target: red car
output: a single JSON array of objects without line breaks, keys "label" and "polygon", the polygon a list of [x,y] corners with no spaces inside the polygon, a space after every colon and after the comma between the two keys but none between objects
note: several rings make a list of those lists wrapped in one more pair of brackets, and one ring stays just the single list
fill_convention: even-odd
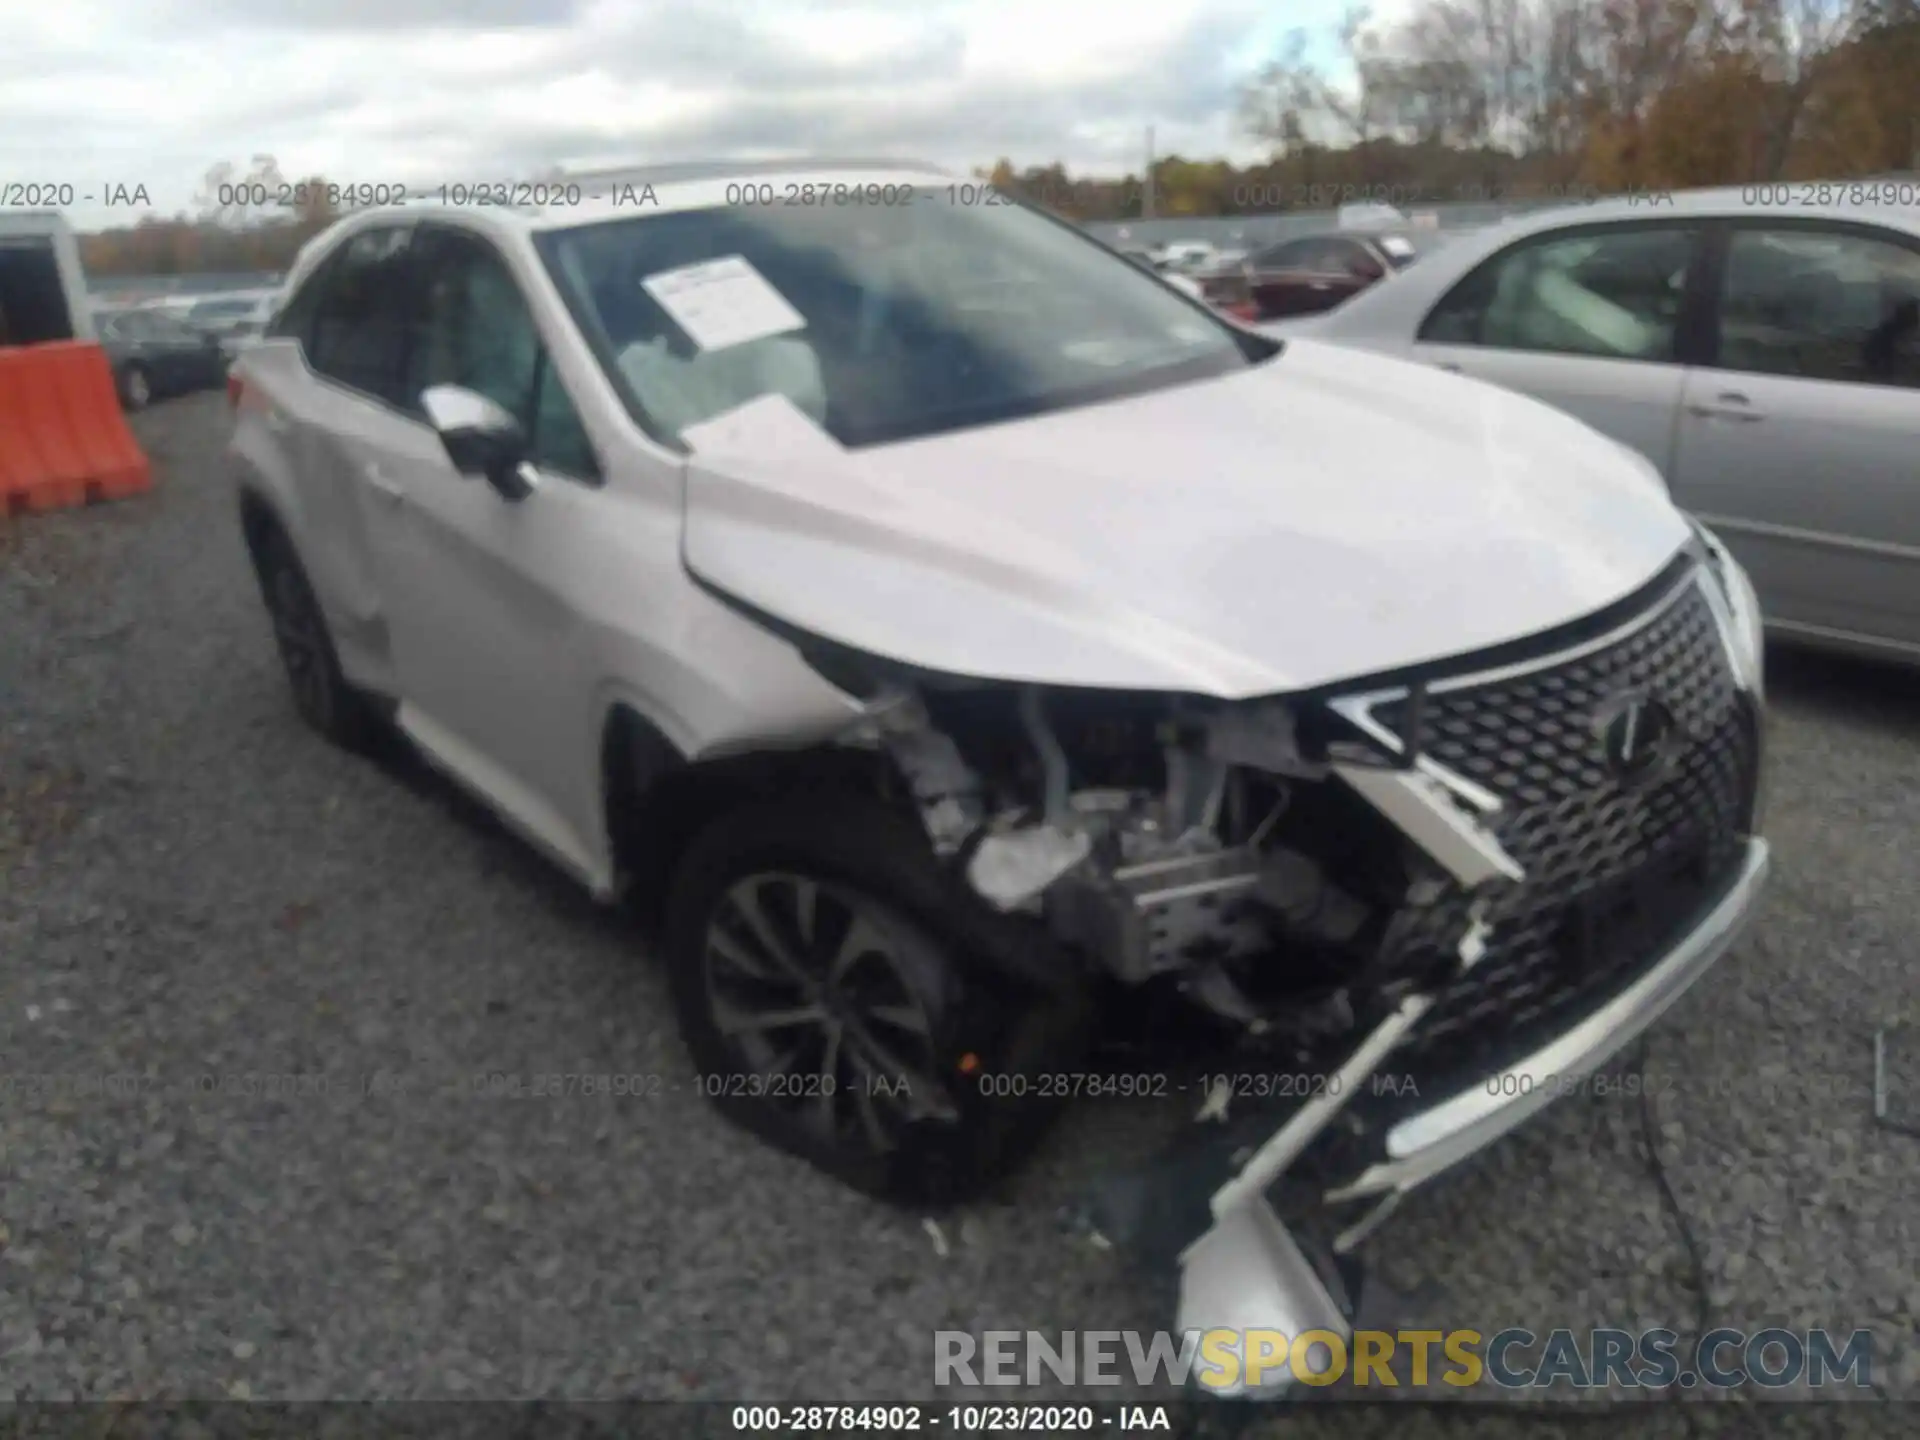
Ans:
[{"label": "red car", "polygon": [[1406,238],[1398,235],[1329,233],[1286,240],[1252,255],[1235,269],[1201,279],[1209,302],[1248,321],[1264,321],[1325,312],[1413,262],[1417,252]]}]

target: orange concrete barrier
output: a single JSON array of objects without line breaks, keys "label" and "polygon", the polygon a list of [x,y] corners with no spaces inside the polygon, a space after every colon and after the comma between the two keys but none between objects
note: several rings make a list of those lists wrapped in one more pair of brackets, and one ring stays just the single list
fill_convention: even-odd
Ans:
[{"label": "orange concrete barrier", "polygon": [[106,355],[97,344],[67,341],[0,349],[0,515],[66,508],[143,492],[151,488],[151,465],[127,427]]}]

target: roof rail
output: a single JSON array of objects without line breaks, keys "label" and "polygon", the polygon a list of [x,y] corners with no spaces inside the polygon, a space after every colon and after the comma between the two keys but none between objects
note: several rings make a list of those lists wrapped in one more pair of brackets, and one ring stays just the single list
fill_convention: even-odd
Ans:
[{"label": "roof rail", "polygon": [[812,157],[780,160],[718,160],[654,163],[641,162],[604,168],[571,170],[556,165],[536,179],[543,181],[615,181],[670,183],[770,174],[817,171],[921,171],[944,174],[945,168],[913,160],[881,158],[857,158],[849,159]]}]

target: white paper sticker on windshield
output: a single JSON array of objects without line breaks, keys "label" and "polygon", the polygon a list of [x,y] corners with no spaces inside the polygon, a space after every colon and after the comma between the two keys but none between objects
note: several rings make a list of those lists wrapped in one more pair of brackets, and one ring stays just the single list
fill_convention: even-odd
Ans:
[{"label": "white paper sticker on windshield", "polygon": [[844,456],[842,447],[784,395],[776,392],[762,395],[713,418],[681,430],[681,439],[698,455],[771,455],[783,457],[814,455]]},{"label": "white paper sticker on windshield", "polygon": [[1398,258],[1414,254],[1413,247],[1406,239],[1396,236],[1387,236],[1380,241],[1383,250],[1390,256]]},{"label": "white paper sticker on windshield", "polygon": [[641,283],[701,350],[716,350],[805,328],[805,320],[744,257],[732,256],[654,274]]}]

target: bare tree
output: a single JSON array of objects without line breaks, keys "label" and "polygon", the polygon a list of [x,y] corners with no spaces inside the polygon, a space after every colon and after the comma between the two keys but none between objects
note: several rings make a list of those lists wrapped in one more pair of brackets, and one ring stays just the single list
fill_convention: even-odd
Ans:
[{"label": "bare tree", "polygon": [[222,161],[209,168],[195,202],[199,218],[206,222],[228,228],[240,229],[264,222],[284,218],[280,198],[285,189],[284,178],[274,156],[256,153],[243,173],[232,162]]},{"label": "bare tree", "polygon": [[1385,52],[1381,34],[1372,24],[1368,6],[1349,6],[1335,32],[1352,78],[1335,79],[1307,58],[1309,35],[1299,28],[1289,33],[1280,57],[1263,68],[1243,98],[1243,114],[1252,132],[1274,144],[1277,153],[1289,153],[1315,143],[1341,143],[1363,147],[1386,132],[1390,117],[1405,88],[1396,64]]},{"label": "bare tree", "polygon": [[1395,49],[1406,57],[1411,76],[1427,83],[1429,101],[1453,119],[1455,145],[1496,148],[1521,155],[1569,156],[1579,150],[1586,134],[1583,119],[1593,104],[1587,92],[1595,83],[1603,4],[1593,0],[1429,0],[1395,36]]},{"label": "bare tree", "polygon": [[1454,60],[1414,59],[1391,64],[1379,77],[1383,128],[1403,140],[1416,145],[1468,148],[1484,142],[1489,119],[1483,95],[1470,68]]},{"label": "bare tree", "polygon": [[1322,81],[1306,54],[1310,37],[1305,29],[1296,28],[1288,32],[1279,56],[1266,64],[1241,95],[1241,117],[1248,131],[1271,144],[1277,156],[1289,154],[1306,143],[1307,112],[1314,104]]},{"label": "bare tree", "polygon": [[1828,61],[1854,38],[1860,26],[1874,12],[1856,0],[1739,0],[1736,36],[1767,82],[1771,101],[1764,116],[1758,178],[1776,180],[1784,171]]}]

